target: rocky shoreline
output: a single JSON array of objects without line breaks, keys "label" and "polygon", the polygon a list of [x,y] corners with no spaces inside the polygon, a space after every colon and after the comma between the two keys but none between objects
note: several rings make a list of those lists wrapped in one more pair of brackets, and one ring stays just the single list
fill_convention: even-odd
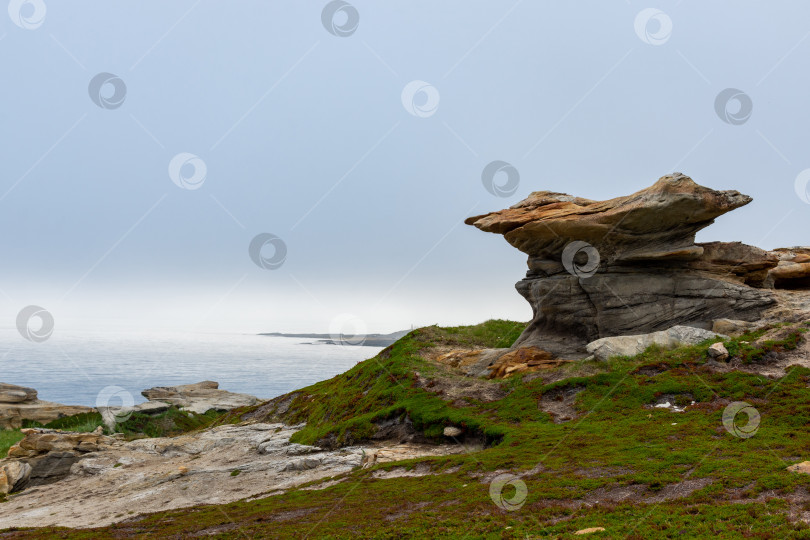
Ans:
[{"label": "rocky shoreline", "polygon": [[344,480],[340,477],[356,469],[399,460],[452,454],[482,449],[477,444],[423,444],[395,439],[334,449],[291,443],[290,437],[305,426],[251,421],[222,425],[173,437],[150,437],[131,440],[116,431],[116,425],[136,413],[159,416],[173,406],[189,415],[248,408],[261,402],[257,397],[220,390],[217,382],[205,381],[194,384],[146,389],[141,393],[149,401],[132,407],[106,407],[96,409],[55,404],[42,405],[33,389],[2,384],[0,410],[12,408],[10,401],[30,405],[30,409],[13,409],[22,415],[13,417],[17,426],[22,420],[47,421],[90,412],[99,412],[107,426],[85,433],[43,428],[22,428],[23,439],[9,449],[7,457],[0,460],[0,497],[7,496],[0,514],[0,528],[45,526],[96,527],[115,523],[143,513],[206,504],[220,504],[247,498],[281,493],[306,483],[328,480],[305,489],[322,489]]},{"label": "rocky shoreline", "polygon": [[118,424],[124,422],[136,413],[148,416],[159,415],[174,407],[181,412],[191,415],[203,415],[211,411],[221,412],[257,404],[260,400],[254,396],[229,392],[218,388],[218,382],[203,381],[198,383],[171,387],[157,387],[144,390],[142,394],[149,401],[133,406],[108,406],[95,408],[57,404],[38,400],[36,390],[4,383],[0,384],[0,429],[18,429],[25,425],[45,425],[57,420],[79,416],[87,417],[93,413],[99,414],[107,430],[100,426],[92,433],[75,433],[60,430],[32,428],[22,429],[25,438],[9,449],[7,457],[0,460],[0,495],[17,492],[27,488],[59,481],[70,474],[72,466],[91,453],[110,448],[119,439],[103,435],[104,431],[114,435]]}]

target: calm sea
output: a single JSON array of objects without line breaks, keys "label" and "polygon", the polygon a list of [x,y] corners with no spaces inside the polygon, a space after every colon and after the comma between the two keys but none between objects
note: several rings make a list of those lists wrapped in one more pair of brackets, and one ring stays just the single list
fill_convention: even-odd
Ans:
[{"label": "calm sea", "polygon": [[166,386],[210,380],[219,381],[221,389],[251,394],[264,398],[271,398],[331,377],[352,367],[358,362],[376,355],[382,349],[374,347],[311,344],[311,340],[238,334],[180,333],[60,332],[41,344],[25,341],[15,329],[0,329],[0,382],[32,387],[38,390],[40,399],[62,403],[95,406],[100,393],[105,396],[123,394],[116,387],[122,388],[131,395],[135,403],[146,401],[140,394],[141,390],[156,386]]}]

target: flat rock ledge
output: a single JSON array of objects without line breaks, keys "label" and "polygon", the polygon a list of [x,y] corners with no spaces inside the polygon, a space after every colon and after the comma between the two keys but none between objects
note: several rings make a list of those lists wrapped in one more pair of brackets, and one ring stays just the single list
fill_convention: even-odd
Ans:
[{"label": "flat rock ledge", "polygon": [[56,483],[32,485],[20,492],[11,494],[0,511],[0,528],[45,526],[92,527],[102,526],[128,519],[138,514],[208,504],[218,504],[276,494],[308,482],[325,480],[305,489],[320,489],[342,480],[341,476],[359,467],[426,456],[437,456],[481,449],[468,445],[429,445],[389,443],[348,447],[332,451],[289,442],[290,436],[304,426],[255,423],[239,425],[225,425],[179,437],[143,439],[128,442],[99,434],[82,434],[44,430],[27,430],[25,439],[14,448],[13,454],[20,457],[0,460],[0,487],[5,476],[33,478],[32,468],[26,460],[62,452],[76,454],[65,475]]},{"label": "flat rock ledge", "polygon": [[95,411],[89,407],[66,405],[40,400],[35,389],[0,382],[0,429],[20,429],[24,420],[30,420],[44,424],[63,417]]},{"label": "flat rock ledge", "polygon": [[219,383],[212,381],[203,381],[198,383],[166,387],[155,387],[142,391],[142,395],[150,402],[158,402],[176,406],[181,409],[201,414],[211,410],[224,411],[231,410],[236,408],[255,405],[260,402],[259,398],[251,395],[231,392],[219,389]]},{"label": "flat rock ledge", "polygon": [[130,407],[102,407],[98,409],[109,429],[113,429],[118,419],[127,417],[134,412],[151,415],[163,413],[173,405],[183,411],[204,414],[209,411],[215,411],[222,412],[258,404],[262,401],[256,396],[247,394],[230,392],[219,388],[219,383],[212,381],[203,381],[197,383],[164,387],[156,387],[144,390],[140,393],[149,401]]},{"label": "flat rock ledge", "polygon": [[225,411],[258,404],[261,400],[256,396],[219,389],[219,383],[212,381],[204,381],[192,384],[144,389],[141,394],[149,401],[130,407],[99,407],[98,409],[84,406],[67,405],[40,400],[35,389],[0,382],[0,429],[20,429],[26,420],[45,424],[64,417],[99,411],[109,428],[113,428],[117,419],[135,412],[147,414],[158,414],[164,412],[171,406],[175,406],[182,410],[202,414],[212,410]]}]

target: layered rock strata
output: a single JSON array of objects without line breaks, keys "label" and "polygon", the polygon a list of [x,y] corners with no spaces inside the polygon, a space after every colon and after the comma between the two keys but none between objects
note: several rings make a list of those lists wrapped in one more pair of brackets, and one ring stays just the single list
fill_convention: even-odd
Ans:
[{"label": "layered rock strata", "polygon": [[752,202],[750,197],[735,191],[716,191],[699,185],[687,176],[677,173],[663,177],[651,186],[626,197],[597,201],[549,191],[536,192],[508,209],[469,218],[465,222],[487,232],[502,234],[510,244],[527,254],[529,271],[515,286],[533,308],[533,319],[514,347],[534,346],[565,358],[585,357],[584,344],[600,338],[665,330],[677,324],[710,329],[714,320],[725,318],[746,321],[757,320],[776,300],[768,288],[773,280],[770,273],[781,261],[777,255],[738,242],[695,244],[695,234],[723,214]]},{"label": "layered rock strata", "polygon": [[259,398],[248,394],[236,393],[219,389],[219,383],[212,381],[203,381],[198,383],[168,387],[156,387],[144,390],[140,393],[151,402],[163,403],[175,406],[184,410],[202,414],[210,410],[225,411],[240,407],[254,405],[260,402]]},{"label": "layered rock strata", "polygon": [[46,429],[23,429],[25,437],[9,449],[8,458],[0,461],[0,469],[5,473],[6,483],[0,477],[0,493],[7,493],[30,487],[47,484],[58,481],[68,475],[74,463],[78,462],[83,456],[109,448],[115,443],[116,439],[103,435],[100,428],[93,433],[77,433]]}]

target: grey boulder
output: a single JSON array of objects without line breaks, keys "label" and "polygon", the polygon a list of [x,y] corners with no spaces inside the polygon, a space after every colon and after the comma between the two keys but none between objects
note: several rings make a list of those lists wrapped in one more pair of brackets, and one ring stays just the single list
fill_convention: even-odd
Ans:
[{"label": "grey boulder", "polygon": [[686,326],[677,325],[667,330],[644,334],[608,337],[589,342],[586,347],[587,352],[600,360],[606,360],[612,357],[621,356],[634,356],[641,353],[654,344],[666,349],[670,349],[685,345],[694,345],[706,340],[718,337],[724,339],[728,337],[707,330]]}]

